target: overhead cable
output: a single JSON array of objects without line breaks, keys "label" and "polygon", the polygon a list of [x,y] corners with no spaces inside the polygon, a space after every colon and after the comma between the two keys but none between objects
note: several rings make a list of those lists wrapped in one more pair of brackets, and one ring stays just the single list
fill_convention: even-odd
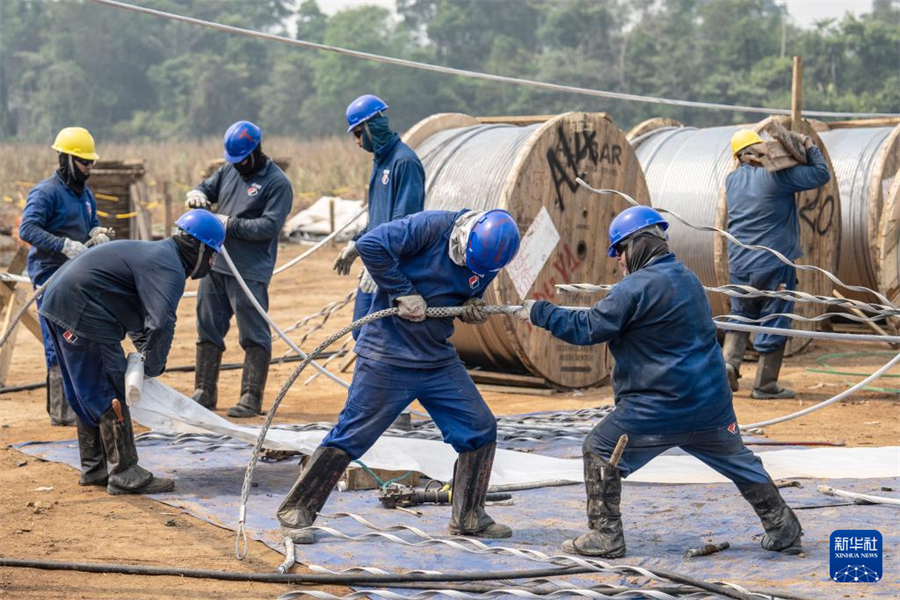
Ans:
[{"label": "overhead cable", "polygon": [[[386,56],[292,38],[223,24],[111,0],[91,0],[95,3],[218,30],[229,33],[329,52],[371,61],[445,74],[554,91],[620,100],[675,106],[754,113],[791,115],[790,109],[782,109],[682,100],[599,90],[486,73],[443,66]],[[819,111],[803,111],[806,116],[842,118],[864,117],[868,118],[900,116],[894,113],[862,113]]]}]

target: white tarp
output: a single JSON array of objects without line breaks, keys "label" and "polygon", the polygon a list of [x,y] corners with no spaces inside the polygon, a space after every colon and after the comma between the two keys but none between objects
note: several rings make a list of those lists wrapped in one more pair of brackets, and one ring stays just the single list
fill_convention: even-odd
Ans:
[{"label": "white tarp", "polygon": [[[352,219],[359,212],[363,205],[363,200],[350,200],[337,197],[323,196],[312,205],[288,220],[283,227],[283,234],[288,237],[307,239],[323,238],[332,232],[330,206],[334,202],[334,228],[338,229]],[[366,214],[355,221],[338,237],[342,239],[350,239],[365,228],[367,221]]]},{"label": "white tarp", "polygon": [[[773,479],[793,478],[862,479],[900,476],[900,446],[874,448],[824,448],[771,451],[759,454]],[[260,428],[236,425],[205,409],[189,398],[155,379],[144,380],[140,401],[135,402],[129,397],[132,415],[140,424],[160,432],[207,432],[225,435],[254,444]],[[457,455],[450,446],[439,441],[383,437],[361,458],[369,467],[400,471],[414,470],[440,480],[452,479],[453,465]],[[564,459],[498,449],[493,466],[491,484],[516,484],[552,480],[583,481],[582,463],[581,459]],[[629,478],[629,482],[666,483],[714,483],[728,481],[691,455],[659,456]],[[265,445],[268,449],[297,450],[311,455],[326,432],[298,432],[270,429]]]}]

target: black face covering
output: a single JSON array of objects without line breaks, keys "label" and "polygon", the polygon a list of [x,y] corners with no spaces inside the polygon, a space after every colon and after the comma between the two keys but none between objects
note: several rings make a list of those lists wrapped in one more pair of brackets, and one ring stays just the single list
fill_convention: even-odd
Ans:
[{"label": "black face covering", "polygon": [[260,143],[247,158],[239,163],[232,164],[244,180],[248,179],[257,172],[261,170],[267,164],[268,158],[262,151]]},{"label": "black face covering", "polygon": [[73,156],[65,153],[58,153],[59,167],[57,172],[65,184],[74,192],[79,195],[84,193],[85,183],[89,176],[83,173],[76,164]]},{"label": "black face covering", "polygon": [[178,247],[179,253],[185,272],[185,276],[195,280],[205,277],[211,271],[216,253],[213,249],[201,242],[197,239],[183,231],[179,231],[173,238]]},{"label": "black face covering", "polygon": [[665,255],[669,252],[667,241],[656,234],[649,231],[642,231],[625,242],[625,247],[627,254],[627,265],[629,273],[634,273],[645,266],[653,259],[659,256]]}]

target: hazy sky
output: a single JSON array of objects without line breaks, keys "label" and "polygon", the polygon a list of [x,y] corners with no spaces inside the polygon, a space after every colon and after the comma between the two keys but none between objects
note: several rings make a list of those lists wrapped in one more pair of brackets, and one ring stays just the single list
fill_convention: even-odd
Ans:
[{"label": "hazy sky", "polygon": [[[787,4],[789,13],[797,24],[803,27],[810,27],[817,20],[834,17],[839,18],[848,12],[856,14],[870,12],[872,4],[871,0],[778,0],[778,4]],[[378,5],[393,10],[395,4],[394,0],[317,0],[324,13],[331,14],[343,9],[364,4]]]}]

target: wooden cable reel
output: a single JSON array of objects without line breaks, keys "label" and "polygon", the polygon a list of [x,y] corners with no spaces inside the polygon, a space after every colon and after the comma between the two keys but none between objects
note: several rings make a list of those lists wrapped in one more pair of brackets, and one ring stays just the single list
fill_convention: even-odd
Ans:
[{"label": "wooden cable reel", "polygon": [[[579,175],[594,187],[621,190],[647,206],[650,198],[640,165],[622,131],[603,113],[570,113],[554,116],[476,118],[462,113],[436,114],[414,125],[403,138],[420,156],[426,171],[426,210],[482,209],[501,208],[509,211],[520,225],[523,238],[518,259],[500,274],[484,296],[488,303],[518,304],[529,298],[589,306],[603,296],[557,296],[554,284],[574,282],[613,283],[618,280],[616,262],[606,256],[608,223],[629,204],[618,196],[598,196],[578,186],[574,180]],[[610,369],[604,345],[574,346],[553,338],[549,333],[511,317],[493,317],[481,326],[469,326],[457,321],[453,341],[463,359],[470,365],[480,365],[507,372],[525,369],[559,386],[578,388],[603,383]]]}]

